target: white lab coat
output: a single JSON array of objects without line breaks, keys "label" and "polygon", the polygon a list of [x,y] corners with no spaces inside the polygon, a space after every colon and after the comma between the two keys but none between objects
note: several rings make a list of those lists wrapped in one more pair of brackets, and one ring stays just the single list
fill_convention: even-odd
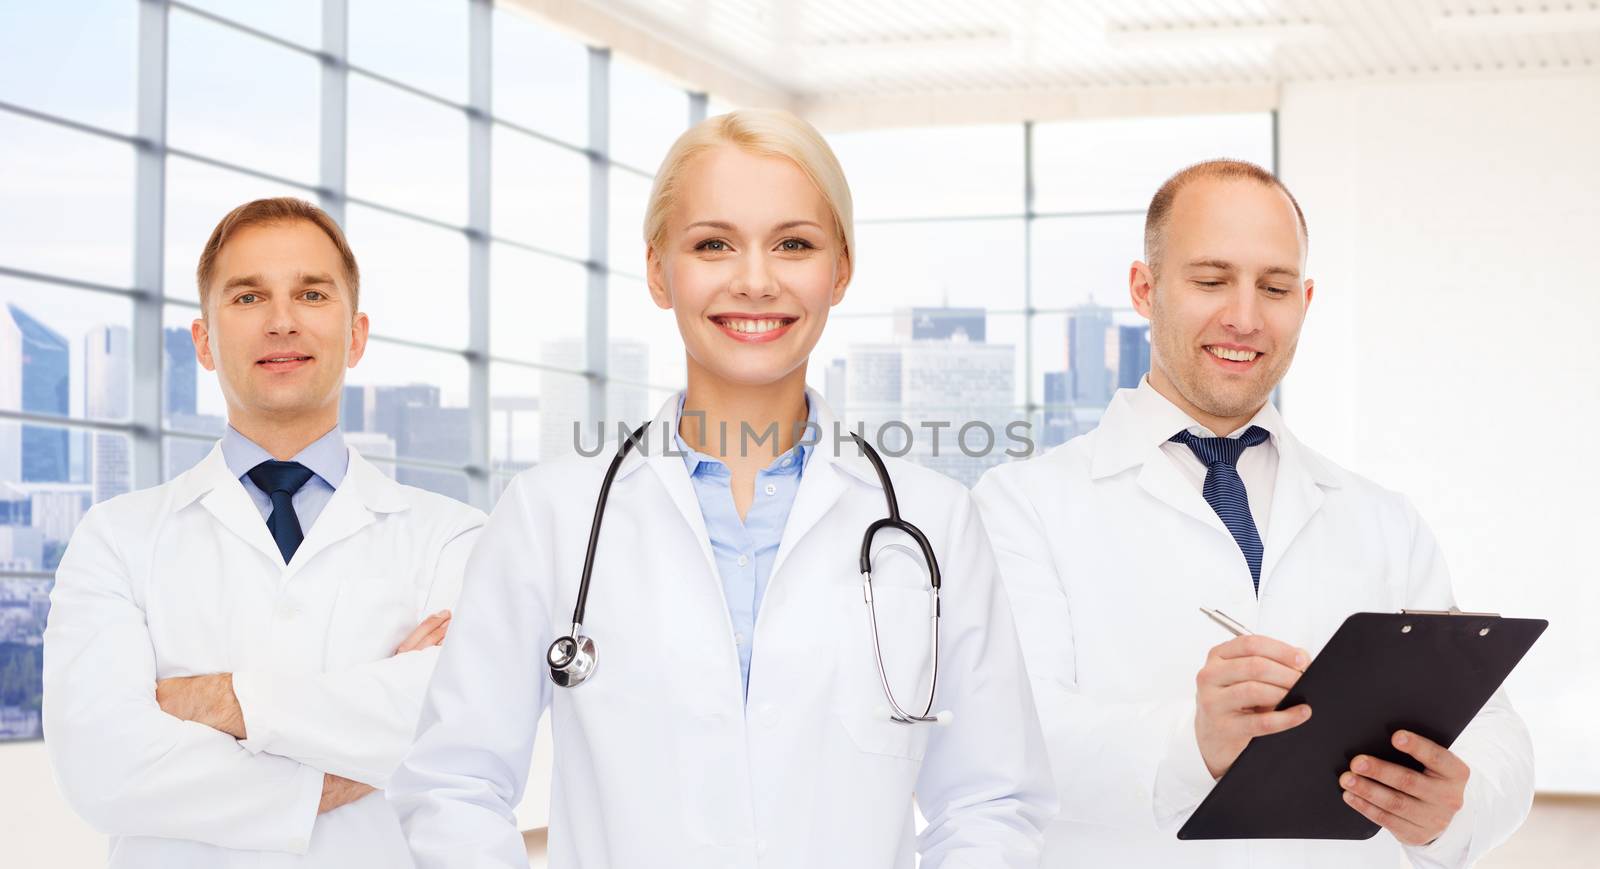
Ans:
[{"label": "white lab coat", "polygon": [[[484,520],[483,513],[451,499],[393,482],[351,450],[347,475],[310,529],[290,564],[285,565],[255,504],[229,469],[218,446],[200,464],[166,484],[108,500],[86,513],[58,568],[44,644],[44,731],[60,787],[75,811],[111,838],[109,865],[118,869],[214,869],[230,867],[410,867],[397,818],[379,793],[318,817],[324,771],[382,787],[409,744],[437,648],[391,656],[396,645],[428,614],[454,604],[467,555]],[[243,740],[160,711],[153,689],[160,678],[231,671],[249,739]]]},{"label": "white lab coat", "polygon": [[1123,390],[1114,397],[1097,429],[1031,461],[996,467],[984,476],[974,493],[997,553],[1003,579],[1013,604],[1061,799],[1061,814],[1047,833],[1045,866],[1198,867],[1394,867],[1408,859],[1417,867],[1465,866],[1511,834],[1525,817],[1532,799],[1532,749],[1526,729],[1502,695],[1495,696],[1453,747],[1472,768],[1464,810],[1431,848],[1404,848],[1386,831],[1364,842],[1270,840],[1181,842],[1174,834],[1212,787],[1193,733],[1195,678],[1210,648],[1230,638],[1197,608],[1217,607],[1256,631],[1317,652],[1351,612],[1445,609],[1454,604],[1448,573],[1434,538],[1407,500],[1335,465],[1277,426],[1278,465],[1257,600],[1239,547],[1201,494],[1159,446],[1171,432],[1150,431]]},{"label": "white lab coat", "polygon": [[[502,497],[471,561],[453,629],[425,703],[417,743],[397,772],[390,791],[420,867],[523,867],[527,859],[511,813],[523,795],[540,712],[551,705],[554,752],[549,848],[552,869],[911,867],[920,846],[924,869],[1035,867],[1041,828],[1053,808],[1053,788],[1010,614],[981,525],[963,487],[927,469],[886,457],[903,516],[928,535],[944,572],[941,665],[935,708],[955,713],[950,725],[900,725],[889,720],[869,640],[858,562],[863,531],[887,511],[875,470],[849,440],[833,455],[833,414],[811,393],[823,436],[808,458],[759,613],[747,702],[729,612],[700,509],[681,455],[664,453],[678,398],[669,399],[650,428],[647,458],[630,452],[610,492],[583,626],[597,644],[597,670],[576,688],[555,688],[543,663],[548,644],[568,632],[596,496],[613,452],[541,465],[520,475]],[[928,582],[917,563],[891,549],[873,573],[883,647],[898,696],[906,705],[924,683],[930,655]],[[913,830],[912,792],[930,823],[919,844]],[[881,543],[909,541],[886,531]]]}]

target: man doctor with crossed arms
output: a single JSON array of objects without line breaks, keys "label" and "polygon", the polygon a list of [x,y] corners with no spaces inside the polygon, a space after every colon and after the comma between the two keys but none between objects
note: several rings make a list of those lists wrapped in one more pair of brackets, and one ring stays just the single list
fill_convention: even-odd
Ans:
[{"label": "man doctor with crossed arms", "polygon": [[484,514],[449,498],[395,482],[345,444],[337,421],[345,371],[359,362],[367,346],[368,318],[358,307],[359,275],[354,255],[334,219],[309,202],[281,197],[245,203],[222,219],[205,248],[198,269],[200,316],[191,327],[199,362],[219,375],[230,427],[206,458],[168,483],[99,503],[83,517],[58,568],[44,644],[44,731],[58,781],[70,805],[110,839],[111,869],[205,869],[301,867],[405,869],[413,864],[397,819],[381,793],[412,739],[422,700]]}]

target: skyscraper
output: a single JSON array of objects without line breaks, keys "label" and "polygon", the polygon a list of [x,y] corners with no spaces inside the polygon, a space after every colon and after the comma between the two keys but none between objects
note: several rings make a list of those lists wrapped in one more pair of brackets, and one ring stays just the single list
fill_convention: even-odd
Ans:
[{"label": "skyscraper", "polygon": [[1045,406],[1043,413],[1043,431],[1041,435],[1041,448],[1047,448],[1064,443],[1075,435],[1069,390],[1069,373],[1064,371],[1044,372],[1043,398]]},{"label": "skyscraper", "polygon": [[906,458],[952,477],[968,487],[974,486],[985,470],[1008,459],[1004,450],[1015,445],[1008,439],[1007,426],[1015,417],[1015,347],[1011,345],[943,341],[912,343],[903,347],[901,400],[904,420],[913,430],[914,447]]},{"label": "skyscraper", "polygon": [[848,403],[848,373],[847,360],[837,358],[830,361],[825,372],[825,384],[823,394],[824,400],[836,414],[842,414],[845,410]]},{"label": "skyscraper", "polygon": [[346,385],[342,389],[340,408],[340,428],[347,433],[367,431],[366,420],[366,399],[368,392],[367,387]]},{"label": "skyscraper", "polygon": [[986,339],[986,308],[914,307],[897,313],[897,332],[901,338],[912,340],[962,340],[974,343],[984,343]]},{"label": "skyscraper", "polygon": [[[85,335],[83,368],[84,376],[84,409],[89,418],[120,420],[129,415],[128,377],[131,350],[129,330],[124,326],[109,325],[93,328]],[[109,432],[95,432],[90,439],[89,478],[95,503],[131,490],[130,447],[126,436]]]},{"label": "skyscraper", "polygon": [[[958,340],[933,340],[850,345],[847,364],[849,408],[838,409],[843,426],[853,431],[859,427],[884,452],[903,453],[907,459],[942,472],[971,487],[988,467],[1005,460],[1005,450],[1012,445],[1005,428],[1014,419],[1015,349],[1012,345],[994,345]],[[958,440],[964,425],[977,422],[964,441]],[[972,456],[962,450],[962,443],[982,455]]]},{"label": "skyscraper", "polygon": [[646,382],[649,376],[649,348],[645,343],[637,341],[613,341],[608,345],[607,418],[635,425],[651,420],[657,408],[650,403]]},{"label": "skyscraper", "polygon": [[[163,411],[165,424],[174,430],[221,437],[226,428],[226,418],[213,414],[200,414],[198,410],[198,381],[200,370],[189,329],[175,327],[163,329]],[[197,464],[209,451],[212,445],[204,441],[169,438],[165,450],[165,473],[169,478]]]},{"label": "skyscraper", "polygon": [[[443,462],[464,462],[471,454],[470,433],[471,429],[470,410],[465,407],[438,407],[438,390],[432,389],[432,403],[405,403],[397,406],[398,431],[389,432],[396,442],[396,451],[399,456]],[[402,483],[428,489],[464,501],[469,497],[466,478],[460,474],[396,465],[395,479]],[[387,390],[411,390],[413,387],[377,387],[380,403]]]},{"label": "skyscraper", "polygon": [[[365,430],[382,432],[391,436],[396,442],[399,455],[442,460],[461,460],[465,458],[467,451],[463,450],[447,459],[442,459],[437,448],[427,448],[427,455],[417,455],[411,451],[408,430],[411,408],[440,408],[440,390],[438,386],[427,384],[409,384],[393,386],[365,386]],[[433,442],[433,436],[424,434],[419,438],[419,442]]]},{"label": "skyscraper", "polygon": [[[470,455],[470,412],[466,407],[441,407],[439,387],[427,384],[408,384],[392,386],[345,386],[342,391],[340,426],[347,443],[367,457],[379,459],[398,457],[448,463],[464,462]],[[386,464],[380,461],[378,467],[402,483],[419,486],[462,500],[469,498],[465,476],[453,472]]]},{"label": "skyscraper", "polygon": [[[582,443],[592,447],[594,421],[590,412],[589,381],[585,378],[564,372],[540,370],[538,388],[540,438],[535,461],[544,461],[572,454],[574,450],[574,425],[582,425]],[[576,371],[586,368],[586,349],[583,339],[563,339],[543,342],[540,346],[540,359],[543,364]],[[617,420],[600,420],[604,428],[599,439],[613,437]]]},{"label": "skyscraper", "polygon": [[1117,326],[1117,388],[1136,388],[1144,374],[1149,371],[1151,360],[1151,349],[1148,324]]},{"label": "skyscraper", "polygon": [[[401,457],[448,463],[465,462],[470,455],[471,447],[470,436],[471,426],[469,409],[465,407],[440,407],[436,401],[431,404],[413,403],[400,407],[398,430],[387,432],[396,441],[396,454]],[[380,394],[390,387],[379,387]]]},{"label": "skyscraper", "polygon": [[[587,449],[593,447],[595,430],[589,403],[589,381],[582,376],[560,371],[544,370],[539,377],[539,419],[540,431],[538,461],[546,461],[574,453],[574,424],[581,425],[580,439]],[[650,406],[647,383],[649,376],[649,349],[643,342],[619,340],[608,345],[606,395],[602,439],[614,439],[620,423],[632,427],[649,420],[657,408]],[[540,353],[542,364],[572,370],[582,370],[586,364],[584,343],[577,338],[543,342]]]},{"label": "skyscraper", "polygon": [[164,333],[164,412],[169,418],[175,415],[195,415],[197,411],[197,386],[198,366],[193,341],[189,330],[180,328],[165,328]]},{"label": "skyscraper", "polygon": [[1107,363],[1107,332],[1112,322],[1110,309],[1096,304],[1091,301],[1072,309],[1067,321],[1067,364],[1070,386],[1070,399],[1073,404],[1105,407],[1109,402],[1112,389],[1112,376]]},{"label": "skyscraper", "polygon": [[[0,406],[22,411],[66,417],[69,413],[69,343],[65,338],[13,304],[7,304],[5,316],[0,316]],[[70,480],[69,434],[66,429],[27,425],[15,426],[0,426],[0,479],[50,482]]]}]

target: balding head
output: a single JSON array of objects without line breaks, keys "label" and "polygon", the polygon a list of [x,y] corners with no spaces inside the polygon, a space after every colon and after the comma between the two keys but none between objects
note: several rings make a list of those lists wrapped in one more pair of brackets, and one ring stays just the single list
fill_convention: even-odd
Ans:
[{"label": "balding head", "polygon": [[1293,207],[1298,223],[1303,246],[1308,240],[1308,232],[1303,212],[1293,195],[1279,179],[1262,167],[1246,161],[1223,159],[1217,159],[1194,164],[1171,176],[1156,192],[1147,210],[1144,238],[1144,259],[1153,273],[1159,275],[1166,233],[1174,205],[1180,193],[1193,182],[1204,180],[1237,180],[1254,182],[1280,191]]}]

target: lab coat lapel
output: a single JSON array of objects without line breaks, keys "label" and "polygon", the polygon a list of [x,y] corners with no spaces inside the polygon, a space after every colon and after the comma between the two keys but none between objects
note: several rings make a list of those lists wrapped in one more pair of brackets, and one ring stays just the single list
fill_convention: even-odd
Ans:
[{"label": "lab coat lapel", "polygon": [[824,453],[832,450],[830,444],[818,443],[803,473],[781,537],[779,549],[774,559],[771,576],[778,577],[784,564],[800,541],[825,516],[846,490],[847,484],[832,468],[832,461],[824,460]]},{"label": "lab coat lapel", "polygon": [[853,483],[850,477],[879,486],[876,474],[849,436],[841,430],[842,439],[836,443],[834,435],[836,417],[815,391],[807,389],[808,399],[815,408],[818,427],[817,442],[812,446],[782,535],[778,552],[775,557],[771,577],[777,577],[789,556],[805,537],[831,510]]},{"label": "lab coat lapel", "polygon": [[1156,448],[1142,466],[1138,479],[1139,485],[1147,492],[1169,506],[1192,517],[1231,539],[1231,534],[1211,506],[1183,475],[1169,458]]},{"label": "lab coat lapel", "polygon": [[320,552],[337,543],[354,535],[375,522],[377,513],[397,512],[408,507],[399,485],[367,462],[351,447],[349,451],[349,463],[345,478],[316,519],[288,566],[289,574],[297,572]]},{"label": "lab coat lapel", "polygon": [[640,462],[650,466],[669,496],[670,500],[690,530],[700,549],[710,578],[720,583],[719,574],[701,509],[676,440],[677,409],[680,396],[675,393],[667,399],[648,428],[641,444],[633,449],[636,453],[642,448],[648,454],[636,459],[632,452],[619,469],[618,478],[624,478]]},{"label": "lab coat lapel", "polygon": [[1273,569],[1286,553],[1297,536],[1309,523],[1325,501],[1324,487],[1336,488],[1342,484],[1342,475],[1337,468],[1304,447],[1280,423],[1276,442],[1279,460],[1262,566],[1261,583],[1265,585]]},{"label": "lab coat lapel", "polygon": [[1166,431],[1167,421],[1139,411],[1135,404],[1134,389],[1123,389],[1114,396],[1094,434],[1091,478],[1100,480],[1138,466],[1137,482],[1140,488],[1161,502],[1225,535],[1230,534],[1213,509],[1160,448],[1170,433]]},{"label": "lab coat lapel", "polygon": [[241,483],[228,468],[219,442],[203,461],[184,475],[185,496],[178,499],[177,507],[184,507],[194,498],[199,498],[201,504],[223,527],[266,556],[276,565],[282,565],[282,556],[259,510]]}]

